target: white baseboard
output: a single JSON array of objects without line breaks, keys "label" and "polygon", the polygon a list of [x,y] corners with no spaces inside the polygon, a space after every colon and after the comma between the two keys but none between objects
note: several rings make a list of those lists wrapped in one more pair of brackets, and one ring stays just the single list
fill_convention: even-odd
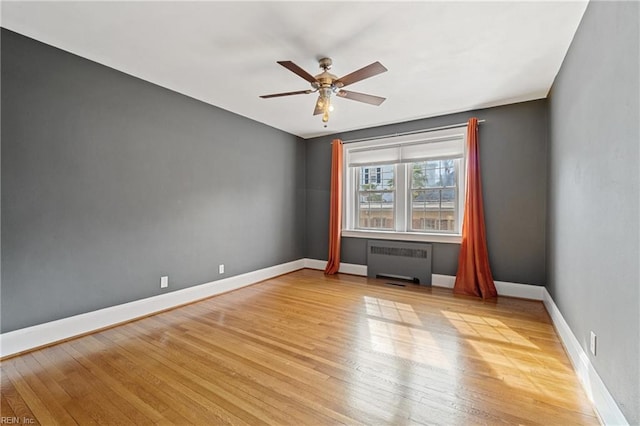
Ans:
[{"label": "white baseboard", "polygon": [[[339,269],[339,273],[351,274],[352,275],[367,276],[367,269],[366,265],[353,264],[345,263],[341,263]],[[305,258],[304,261],[304,267],[309,269],[324,270],[327,264],[327,261]]]},{"label": "white baseboard", "polygon": [[604,425],[630,425],[626,419],[593,366],[587,354],[581,346],[553,300],[545,287],[543,294],[543,302],[548,312],[573,365],[574,369],[586,392],[588,397],[592,402],[597,413]]},{"label": "white baseboard", "polygon": [[304,258],[294,261],[207,283],[98,310],[5,333],[0,334],[0,358],[16,354],[101,329],[209,297],[253,284],[280,275],[304,268],[305,264]]},{"label": "white baseboard", "polygon": [[436,274],[432,274],[432,286],[439,287],[447,288],[451,288],[451,290],[454,286],[455,280],[455,276]]},{"label": "white baseboard", "polygon": [[318,260],[316,259],[305,258],[303,259],[304,263],[304,267],[309,269],[320,270],[324,270],[326,267],[327,261]]},{"label": "white baseboard", "polygon": [[[542,286],[499,281],[494,281],[498,295],[535,300],[543,300],[543,293],[545,288]],[[432,285],[438,287],[453,288],[455,283],[455,276],[435,274],[432,274]]]},{"label": "white baseboard", "polygon": [[526,284],[508,282],[498,281],[494,281],[499,296],[500,295],[518,298],[528,299],[542,301],[545,287],[541,286]]}]

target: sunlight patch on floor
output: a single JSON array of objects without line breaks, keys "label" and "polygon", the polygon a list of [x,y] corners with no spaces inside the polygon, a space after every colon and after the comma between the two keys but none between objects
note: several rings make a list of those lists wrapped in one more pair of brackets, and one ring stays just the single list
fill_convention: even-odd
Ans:
[{"label": "sunlight patch on floor", "polygon": [[365,304],[367,315],[373,316],[399,322],[420,326],[422,325],[422,323],[411,306],[407,304],[368,296],[364,296]]},{"label": "sunlight patch on floor", "polygon": [[547,398],[554,399],[557,397],[554,393],[549,391],[550,387],[548,382],[553,379],[546,377],[540,377],[529,363],[504,354],[499,353],[490,342],[470,340],[468,343],[472,346],[479,356],[489,365],[493,371],[492,376],[500,379],[507,385],[513,388],[543,396]]},{"label": "sunlight patch on floor", "polygon": [[428,331],[390,322],[369,318],[368,322],[371,346],[373,350],[398,357],[415,362],[449,370],[451,369],[449,358],[441,349],[436,339]]},{"label": "sunlight patch on floor", "polygon": [[446,356],[431,333],[418,327],[423,325],[421,321],[411,305],[380,298],[364,296],[365,307],[368,316],[373,318],[367,318],[369,335],[372,349],[379,352],[400,357],[400,358],[445,369],[450,369],[449,360],[450,356]]},{"label": "sunlight patch on floor", "polygon": [[472,336],[507,343],[538,349],[538,346],[533,343],[516,332],[499,320],[492,318],[488,318],[475,315],[465,314],[448,311],[442,311],[442,313],[459,332],[466,336]]}]

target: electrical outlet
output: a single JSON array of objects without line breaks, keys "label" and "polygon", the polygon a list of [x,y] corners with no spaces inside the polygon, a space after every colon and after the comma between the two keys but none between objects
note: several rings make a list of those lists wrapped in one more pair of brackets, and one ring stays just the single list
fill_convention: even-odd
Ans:
[{"label": "electrical outlet", "polygon": [[590,349],[591,353],[595,356],[596,355],[597,343],[597,338],[596,334],[592,331],[591,330],[590,337]]},{"label": "electrical outlet", "polygon": [[160,282],[160,288],[167,288],[169,283],[168,282],[169,277],[167,276],[162,276]]},{"label": "electrical outlet", "polygon": [[223,274],[224,272],[224,264],[220,264],[219,267],[219,274]]}]

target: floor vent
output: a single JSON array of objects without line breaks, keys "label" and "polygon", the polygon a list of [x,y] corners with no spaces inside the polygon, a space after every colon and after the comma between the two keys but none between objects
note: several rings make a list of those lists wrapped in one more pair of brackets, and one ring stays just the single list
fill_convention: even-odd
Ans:
[{"label": "floor vent", "polygon": [[367,269],[369,277],[389,278],[400,279],[429,286],[431,285],[432,246],[431,244],[388,241],[370,240],[367,243]]}]

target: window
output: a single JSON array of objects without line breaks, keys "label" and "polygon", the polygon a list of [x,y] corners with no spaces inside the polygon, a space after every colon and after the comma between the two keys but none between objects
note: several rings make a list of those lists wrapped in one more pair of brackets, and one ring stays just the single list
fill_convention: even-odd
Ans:
[{"label": "window", "polygon": [[464,199],[464,142],[466,138],[466,127],[432,132],[407,135],[345,144],[345,211],[343,235],[356,237],[459,242]]}]

